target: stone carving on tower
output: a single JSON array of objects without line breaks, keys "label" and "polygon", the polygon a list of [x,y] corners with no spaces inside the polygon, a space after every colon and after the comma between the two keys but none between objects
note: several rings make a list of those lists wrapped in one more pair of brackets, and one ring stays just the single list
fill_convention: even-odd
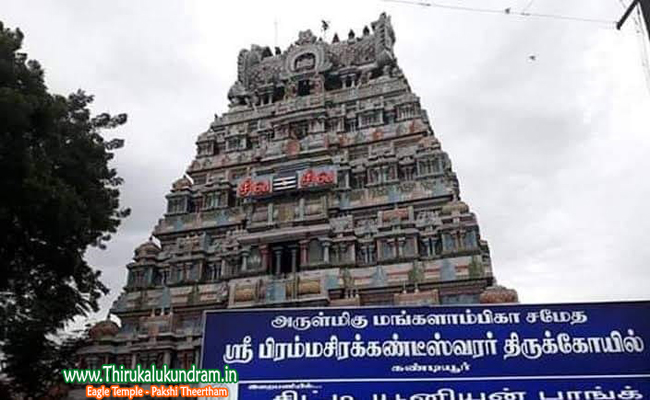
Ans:
[{"label": "stone carving on tower", "polygon": [[111,361],[129,367],[142,360],[185,368],[198,359],[201,337],[201,318],[203,310],[224,308],[351,305],[428,304],[466,304],[517,299],[515,292],[496,288],[484,293],[494,282],[488,243],[482,238],[475,214],[460,198],[459,185],[448,154],[443,151],[417,95],[413,93],[394,55],[395,34],[389,17],[383,13],[362,34],[329,43],[304,30],[284,52],[256,45],[240,52],[237,61],[237,79],[228,92],[229,110],[214,119],[206,131],[197,136],[195,158],[167,194],[167,211],[153,230],[153,238],[136,248],[133,262],[127,265],[128,281],[111,311],[121,319],[120,331],[96,337],[97,345],[82,351],[86,364]]}]

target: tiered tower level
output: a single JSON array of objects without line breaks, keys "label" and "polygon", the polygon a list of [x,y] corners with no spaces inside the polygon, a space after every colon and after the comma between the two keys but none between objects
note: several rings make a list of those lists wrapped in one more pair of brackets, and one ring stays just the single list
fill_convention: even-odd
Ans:
[{"label": "tiered tower level", "polygon": [[185,175],[174,183],[167,197],[167,212],[154,229],[153,239],[135,249],[134,261],[128,265],[128,282],[111,311],[123,321],[119,332],[108,322],[96,327],[94,338],[110,346],[86,348],[87,363],[107,360],[126,365],[158,363],[186,366],[197,360],[200,345],[202,312],[207,309],[261,307],[415,304],[464,304],[517,300],[514,292],[490,289],[493,277],[488,245],[481,237],[476,217],[460,199],[458,182],[449,158],[441,148],[418,97],[412,91],[393,53],[395,36],[389,17],[383,14],[357,37],[351,31],[346,40],[325,41],[308,31],[300,32],[298,40],[284,51],[255,45],[238,53],[237,80],[228,92],[229,111],[215,118],[208,130],[197,137],[197,152]]}]

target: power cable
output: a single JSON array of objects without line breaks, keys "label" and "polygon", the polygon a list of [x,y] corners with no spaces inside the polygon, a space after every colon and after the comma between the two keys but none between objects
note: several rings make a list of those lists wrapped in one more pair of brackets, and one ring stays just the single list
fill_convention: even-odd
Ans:
[{"label": "power cable", "polygon": [[[632,17],[635,27],[635,32],[637,37],[640,50],[641,65],[643,70],[644,76],[649,93],[650,91],[650,58],[646,41],[647,33],[644,29],[645,27],[642,19],[640,7],[637,7],[636,12]],[[622,0],[618,0],[625,11],[630,6]]]},{"label": "power cable", "polygon": [[642,17],[641,10],[639,6],[637,6],[636,13],[634,17],[634,21],[636,29],[637,36],[641,52],[641,62],[645,77],[648,90],[650,91],[650,59],[646,39],[648,36],[647,28],[642,21]]},{"label": "power cable", "polygon": [[484,8],[444,4],[431,1],[427,2],[414,0],[381,0],[387,2],[399,3],[447,9],[471,12],[496,14],[514,16],[543,18],[559,20],[585,22],[589,23],[606,24],[611,28],[614,29],[617,22],[613,20],[597,19],[544,13],[532,13],[525,11],[516,11],[511,8],[500,9]]},{"label": "power cable", "polygon": [[528,11],[535,1],[536,0],[530,0],[528,4],[522,9],[521,13],[526,13]]}]

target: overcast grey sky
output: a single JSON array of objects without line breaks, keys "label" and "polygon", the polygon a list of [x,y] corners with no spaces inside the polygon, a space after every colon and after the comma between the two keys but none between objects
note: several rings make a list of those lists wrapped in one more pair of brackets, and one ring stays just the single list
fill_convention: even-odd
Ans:
[{"label": "overcast grey sky", "polygon": [[[112,293],[103,300],[102,318],[126,280],[126,266],[136,246],[146,240],[165,207],[164,197],[174,180],[181,176],[193,158],[195,137],[207,128],[215,113],[227,111],[226,92],[236,77],[236,60],[239,50],[253,44],[276,46],[273,21],[277,21],[277,45],[284,48],[297,39],[297,31],[309,28],[319,35],[321,18],[331,22],[330,36],[337,31],[343,38],[351,27],[358,33],[384,10],[391,16],[397,39],[395,50],[399,63],[429,114],[436,134],[451,157],[460,181],[462,197],[478,215],[482,236],[489,241],[495,273],[500,283],[518,290],[522,302],[596,301],[650,298],[650,211],[647,205],[650,194],[650,89],[643,70],[640,42],[631,19],[621,33],[604,25],[474,13],[375,1],[168,1],[1,0],[0,17],[8,27],[19,27],[26,33],[25,50],[44,65],[50,90],[64,94],[82,88],[96,96],[95,111],[128,112],[129,124],[109,135],[125,137],[126,145],[117,155],[116,165],[126,182],[122,190],[122,203],[134,210],[105,251],[89,251],[89,260],[100,269]],[[624,11],[620,0],[536,0],[529,11],[614,20]],[[521,10],[530,0],[440,0],[436,3]]]}]

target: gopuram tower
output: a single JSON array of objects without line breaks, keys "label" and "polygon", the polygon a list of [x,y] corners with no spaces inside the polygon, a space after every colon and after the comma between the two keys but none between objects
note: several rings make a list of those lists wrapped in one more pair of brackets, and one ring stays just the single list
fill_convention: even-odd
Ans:
[{"label": "gopuram tower", "polygon": [[395,36],[389,17],[383,14],[357,37],[351,30],[347,38],[334,37],[331,43],[314,36],[311,31],[300,32],[298,40],[283,51],[255,45],[238,53],[237,80],[228,92],[229,110],[212,122],[196,141],[196,157],[166,197],[167,212],[153,230],[152,239],[136,248],[133,262],[127,265],[128,282],[110,311],[121,319],[121,327],[107,320],[92,327],[90,345],[81,352],[82,363],[91,368],[108,362],[127,366],[161,364],[182,368],[197,362],[201,344],[203,310],[222,308],[464,304],[518,301],[514,291],[495,286],[488,244],[481,236],[476,217],[460,198],[458,181],[451,164],[400,67],[393,52]]}]

